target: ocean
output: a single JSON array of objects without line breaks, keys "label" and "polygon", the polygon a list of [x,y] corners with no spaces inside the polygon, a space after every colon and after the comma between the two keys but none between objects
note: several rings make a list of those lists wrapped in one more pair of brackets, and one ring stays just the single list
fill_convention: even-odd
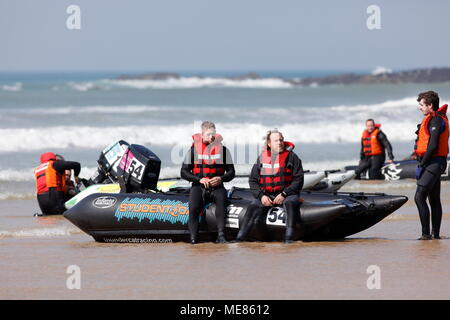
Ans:
[{"label": "ocean", "polygon": [[[82,163],[81,177],[89,178],[96,169],[96,162],[102,149],[118,139],[146,146],[162,159],[161,178],[179,177],[180,163],[203,119],[213,121],[231,150],[240,174],[248,173],[256,158],[256,148],[262,144],[262,138],[268,129],[279,128],[287,140],[293,142],[306,170],[338,169],[358,162],[361,136],[366,118],[375,118],[391,142],[396,160],[406,158],[413,150],[416,126],[422,119],[416,99],[418,92],[433,90],[439,92],[442,104],[450,102],[450,83],[416,84],[339,85],[298,87],[283,81],[283,77],[290,78],[332,74],[337,72],[272,72],[259,72],[262,78],[240,80],[228,78],[245,72],[185,72],[178,78],[159,80],[117,80],[122,73],[30,73],[0,74],[0,224],[0,298],[56,299],[61,298],[201,299],[216,298],[242,299],[325,298],[450,298],[450,289],[439,285],[449,279],[448,239],[424,244],[414,241],[420,230],[413,198],[415,181],[381,182],[350,182],[343,190],[404,194],[410,197],[408,203],[389,219],[344,241],[310,244],[297,243],[289,248],[279,244],[232,244],[219,247],[214,244],[203,244],[194,249],[186,244],[145,245],[133,244],[98,244],[62,217],[34,218],[33,213],[39,211],[35,196],[33,170],[39,163],[39,154],[49,151],[61,154],[67,159]],[[380,264],[386,275],[385,291],[368,291],[366,287],[366,267],[372,264]],[[86,280],[82,291],[68,291],[65,286],[66,267],[71,264],[81,265]],[[441,234],[448,235],[450,184],[443,182],[444,218]],[[129,273],[129,260],[141,271]],[[430,262],[430,275],[421,277]],[[250,282],[245,287],[238,286],[245,278]],[[265,267],[254,272],[255,265]]]},{"label": "ocean", "polygon": [[39,154],[48,151],[63,154],[67,160],[79,161],[83,167],[81,176],[90,177],[95,170],[100,151],[115,140],[122,139],[130,143],[141,144],[153,150],[162,160],[161,177],[176,177],[185,151],[190,147],[192,134],[198,132],[201,121],[210,120],[217,124],[217,131],[223,135],[225,144],[232,148],[238,173],[246,174],[256,158],[256,148],[262,144],[262,138],[268,129],[279,128],[287,140],[295,143],[295,149],[307,170],[335,169],[358,162],[360,138],[366,118],[375,118],[393,145],[396,160],[404,159],[412,152],[415,138],[414,132],[422,117],[417,108],[416,96],[418,92],[433,89],[441,94],[442,103],[450,99],[450,83],[434,84],[363,85],[294,87],[281,79],[331,74],[327,73],[261,72],[261,79],[233,80],[227,77],[240,73],[182,73],[180,78],[159,80],[115,80],[123,73],[29,74],[0,74],[0,134],[2,138],[0,170],[0,200],[34,197],[33,169],[39,164]]}]

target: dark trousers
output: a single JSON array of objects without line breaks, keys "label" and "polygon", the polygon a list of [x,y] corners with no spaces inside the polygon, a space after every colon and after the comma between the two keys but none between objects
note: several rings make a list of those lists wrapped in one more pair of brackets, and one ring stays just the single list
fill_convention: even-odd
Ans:
[{"label": "dark trousers", "polygon": [[[251,203],[248,208],[241,228],[238,235],[238,239],[244,240],[251,230],[256,219],[262,216],[265,210],[268,210],[272,207],[265,207],[259,199],[254,199]],[[286,215],[286,228],[294,228],[299,218],[299,212],[300,204],[298,195],[291,195],[286,197],[283,203],[283,207],[285,211]]]},{"label": "dark trousers", "polygon": [[381,154],[383,155],[368,156],[361,160],[358,166],[355,171],[356,176],[359,177],[359,175],[363,172],[367,170],[369,170],[369,179],[377,180],[384,179],[384,178],[381,172],[381,169],[385,161],[385,154]]},{"label": "dark trousers", "polygon": [[427,166],[423,168],[422,174],[417,182],[417,187],[415,197],[415,202],[419,213],[422,229],[422,235],[430,235],[430,210],[426,201],[427,197],[430,204],[431,210],[432,232],[434,236],[439,236],[442,217],[442,208],[440,196],[441,186],[441,182],[440,178],[442,173],[445,171],[447,164],[445,158],[440,157],[432,160]]},{"label": "dark trousers", "polygon": [[48,192],[41,194],[37,195],[38,203],[42,213],[45,215],[62,214],[66,209],[64,205],[65,195],[63,191],[58,191],[54,188],[50,188]]},{"label": "dark trousers", "polygon": [[215,212],[217,224],[218,232],[224,232],[225,224],[225,218],[227,195],[226,189],[222,186],[208,192],[207,192],[203,186],[199,185],[192,185],[189,196],[189,215],[188,226],[191,236],[191,240],[197,240],[199,224],[199,215],[203,210],[205,205],[213,201],[216,205],[216,209]]}]

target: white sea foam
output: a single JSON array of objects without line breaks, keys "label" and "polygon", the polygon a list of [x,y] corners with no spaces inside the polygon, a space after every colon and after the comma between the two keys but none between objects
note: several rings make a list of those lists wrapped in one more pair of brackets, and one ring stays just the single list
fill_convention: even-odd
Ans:
[{"label": "white sea foam", "polygon": [[213,78],[211,77],[181,77],[177,78],[169,78],[162,80],[107,80],[102,83],[104,83],[131,88],[140,89],[173,89],[212,87],[220,87],[253,88],[261,88],[265,89],[270,88],[289,88],[293,86],[282,79],[276,78],[244,79]]},{"label": "white sea foam", "polygon": [[69,82],[67,85],[72,89],[78,91],[83,92],[91,90],[105,89],[108,90],[109,88],[110,87],[101,84],[101,82]]},{"label": "white sea foam", "polygon": [[[9,168],[0,170],[0,182],[15,182],[34,181],[34,168],[20,169],[13,169]],[[97,169],[96,167],[81,167],[80,177],[84,177],[88,178],[92,176]],[[0,199],[1,199],[2,195],[0,193]]]},{"label": "white sea foam", "polygon": [[375,75],[388,74],[392,73],[392,69],[385,67],[381,66],[377,66],[372,72],[372,75]]},{"label": "white sea foam", "polygon": [[21,82],[17,82],[17,83],[10,85],[3,85],[2,84],[1,89],[5,91],[17,92],[22,90],[23,86]]},{"label": "white sea foam", "polygon": [[176,111],[180,111],[179,108],[174,107],[139,105],[117,106],[103,106],[100,105],[96,106],[71,106],[48,108],[6,108],[2,110],[3,113],[12,114],[16,114],[37,115],[41,114],[46,115],[55,115],[78,114],[129,114],[151,112],[166,111],[173,109]]},{"label": "white sea foam", "polygon": [[35,199],[37,194],[28,192],[27,193],[23,193],[5,192],[0,192],[0,200],[24,200]]},{"label": "white sea foam", "polygon": [[[87,148],[98,149],[103,148],[112,141],[121,139],[135,143],[149,146],[153,145],[166,146],[180,145],[186,147],[191,143],[191,134],[197,129],[192,122],[178,125],[121,126],[113,127],[63,126],[41,128],[16,128],[0,129],[0,135],[3,141],[1,151],[12,152],[26,150],[36,150],[56,148]],[[359,142],[362,130],[360,125],[353,125],[342,121],[307,123],[291,123],[278,126],[288,140],[303,143],[324,143]],[[263,136],[268,129],[266,125],[255,123],[216,123],[225,139],[227,145],[261,144]],[[414,136],[410,134],[416,130],[416,122],[410,121],[383,121],[386,128],[385,132],[391,141],[414,141]]]},{"label": "white sea foam", "polygon": [[[309,107],[305,113],[305,107],[258,107],[243,108],[221,106],[220,109],[225,119],[247,119],[251,121],[263,119],[288,119],[291,121],[301,121],[305,122],[316,121],[322,121],[326,118],[336,120],[344,120],[348,122],[365,120],[368,115],[377,119],[382,118],[382,119],[396,117],[396,120],[409,119],[417,120],[419,117],[416,111],[417,103],[415,97],[407,97],[399,100],[389,100],[381,103],[371,104],[347,105],[339,105],[327,107]],[[4,108],[1,113],[14,114],[43,114],[47,115],[68,114],[108,114],[163,113],[177,115],[183,115],[183,118],[198,116],[199,113],[207,115],[212,114],[217,114],[217,106],[180,106],[148,105],[130,105],[112,106],[94,105],[92,106],[65,106],[49,108]]]},{"label": "white sea foam", "polygon": [[[414,96],[401,99],[386,101],[382,103],[350,106],[342,105],[327,107],[308,108],[308,113],[301,107],[267,108],[242,108],[222,107],[223,116],[221,121],[215,121],[227,144],[259,144],[268,127],[265,123],[272,122],[284,133],[286,139],[300,143],[353,143],[359,141],[363,127],[362,123],[370,116],[383,124],[382,128],[391,142],[413,142],[417,123],[421,120],[417,110],[417,103]],[[3,142],[0,151],[11,152],[25,150],[38,150],[52,148],[66,148],[77,147],[97,149],[102,148],[113,140],[122,139],[145,145],[171,146],[176,144],[189,145],[191,134],[199,128],[195,121],[199,113],[207,117],[217,112],[216,108],[197,107],[153,106],[97,106],[81,107],[71,106],[59,108],[21,109],[6,109],[5,113],[30,113],[67,114],[78,113],[82,114],[109,113],[164,113],[167,119],[174,115],[174,121],[181,122],[167,125],[127,125],[103,127],[87,126],[67,126],[0,129]],[[175,116],[183,114],[183,118]]]},{"label": "white sea foam", "polygon": [[18,170],[12,169],[8,169],[0,170],[0,181],[25,181],[32,180],[33,176],[33,169],[28,169]]},{"label": "white sea foam", "polygon": [[8,230],[0,231],[0,238],[22,238],[29,237],[33,238],[50,237],[54,237],[69,236],[73,234],[77,234],[82,232],[80,230],[74,227],[62,226],[58,226],[56,227],[29,228],[25,229],[13,230]]}]

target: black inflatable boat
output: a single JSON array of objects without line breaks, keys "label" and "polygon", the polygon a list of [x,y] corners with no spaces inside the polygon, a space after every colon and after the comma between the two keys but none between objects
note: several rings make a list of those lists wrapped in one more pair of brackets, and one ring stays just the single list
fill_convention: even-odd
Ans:
[{"label": "black inflatable boat", "polygon": [[[157,190],[157,185],[161,162],[155,154],[143,146],[130,144],[120,141],[105,149],[100,155],[98,171],[90,180],[95,193],[90,194],[88,189],[84,190],[87,196],[80,195],[64,215],[70,221],[97,241],[108,242],[146,242],[167,239],[174,241],[189,241],[189,234],[187,226],[189,211],[189,187],[176,187],[163,192]],[[382,194],[306,192],[300,194],[303,202],[298,212],[299,222],[296,227],[295,239],[310,240],[326,240],[346,237],[371,227],[404,204],[408,198],[404,196],[393,196]],[[249,189],[232,187],[228,192],[228,203],[226,219],[226,234],[229,240],[235,238],[243,222],[253,196]],[[286,217],[283,207],[273,207],[255,222],[249,239],[263,241],[284,240]],[[212,240],[216,238],[215,204],[206,205],[200,217],[200,227],[199,240]],[[120,184],[108,185],[114,188],[94,188],[101,183],[108,183],[116,181]]]},{"label": "black inflatable boat", "polygon": [[[189,241],[187,225],[189,188],[176,188],[168,192],[141,194],[136,193],[126,194],[91,194],[63,214],[66,218],[97,241],[104,242],[138,242],[159,241],[159,239],[170,239],[174,241]],[[407,197],[379,194],[302,192],[300,197],[304,200],[299,213],[301,223],[296,225],[297,233],[295,239],[300,240],[327,240],[343,238],[369,228],[399,208],[407,201]],[[260,219],[256,220],[253,230],[249,236],[249,240],[266,241],[274,241],[283,240],[285,228],[285,214],[282,207],[273,207]],[[251,192],[247,189],[234,188],[229,191],[229,202],[226,219],[226,233],[229,240],[234,239],[240,227],[252,198]],[[207,205],[200,218],[200,230],[199,239],[205,241],[214,240],[216,236],[215,205]]]}]

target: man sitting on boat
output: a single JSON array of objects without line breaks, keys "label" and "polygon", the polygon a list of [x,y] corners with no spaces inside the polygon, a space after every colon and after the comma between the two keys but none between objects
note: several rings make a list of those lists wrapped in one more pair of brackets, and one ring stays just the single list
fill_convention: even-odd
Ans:
[{"label": "man sitting on boat", "polygon": [[222,143],[223,139],[221,135],[216,133],[216,128],[214,123],[209,121],[204,121],[201,126],[202,133],[193,134],[193,143],[182,165],[180,174],[183,179],[192,182],[189,197],[189,216],[188,225],[190,233],[190,240],[193,245],[198,242],[198,234],[199,216],[204,210],[205,204],[214,202],[216,206],[215,212],[217,223],[218,232],[217,243],[226,243],[224,230],[225,224],[227,193],[223,183],[231,181],[235,176],[235,171],[231,155],[227,148]]},{"label": "man sitting on boat", "polygon": [[294,238],[295,225],[299,221],[299,212],[300,200],[298,195],[303,186],[304,180],[304,176],[301,159],[292,151],[295,147],[293,143],[285,141],[282,133],[275,129],[268,132],[265,139],[265,147],[253,167],[251,173],[249,180],[249,184],[253,194],[256,198],[249,207],[244,223],[239,232],[236,240],[241,241],[245,240],[252,227],[254,221],[257,217],[262,215],[264,211],[276,206],[283,206],[286,213],[286,225],[285,242],[292,242]]}]

